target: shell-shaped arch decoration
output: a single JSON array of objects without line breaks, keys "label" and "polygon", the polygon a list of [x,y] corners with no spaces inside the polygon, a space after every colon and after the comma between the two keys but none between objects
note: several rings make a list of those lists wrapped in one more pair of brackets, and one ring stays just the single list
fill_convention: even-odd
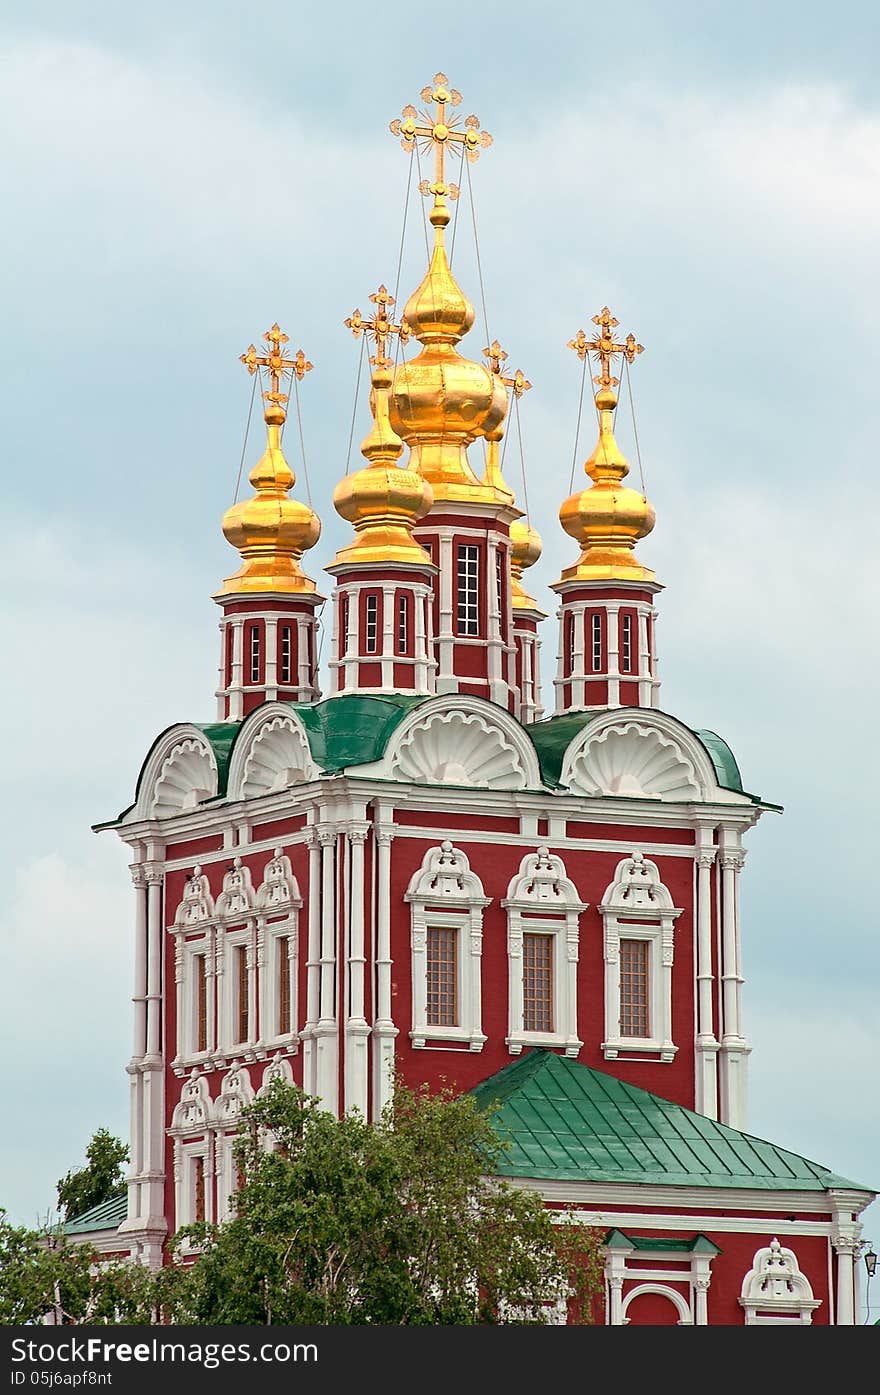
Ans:
[{"label": "shell-shaped arch decoration", "polygon": [[243,727],[234,746],[230,765],[229,798],[253,798],[278,791],[317,778],[319,771],[312,757],[305,729],[295,713],[279,705],[269,709],[261,708]]},{"label": "shell-shaped arch decoration", "polygon": [[585,795],[606,795],[667,801],[691,801],[703,797],[707,782],[705,772],[699,771],[693,755],[675,735],[665,732],[652,723],[621,718],[598,729],[590,728],[570,746],[563,765],[561,781],[574,793]]},{"label": "shell-shaped arch decoration", "polygon": [[180,724],[166,731],[157,741],[147,757],[139,779],[136,800],[126,819],[167,818],[195,808],[203,801],[216,795],[218,787],[218,774],[216,758],[210,743],[198,727],[191,724]]},{"label": "shell-shaped arch decoration", "polygon": [[422,784],[462,786],[513,790],[539,787],[542,783],[535,753],[527,736],[510,717],[490,704],[457,695],[450,706],[431,704],[418,710],[393,737],[389,760],[391,778]]}]

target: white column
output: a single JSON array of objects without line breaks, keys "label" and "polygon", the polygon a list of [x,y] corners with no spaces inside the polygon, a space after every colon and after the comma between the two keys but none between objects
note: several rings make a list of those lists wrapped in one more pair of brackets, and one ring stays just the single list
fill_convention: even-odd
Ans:
[{"label": "white column", "polygon": [[256,922],[256,1017],[251,1016],[251,1038],[257,1048],[262,1048],[264,1041],[274,1036],[274,1024],[270,1021],[269,972],[265,918],[259,917]]},{"label": "white column", "polygon": [[658,613],[656,609],[652,609],[650,613],[651,623],[651,634],[653,642],[653,651],[650,656],[650,666],[652,685],[652,706],[659,707],[659,697],[660,681],[658,675],[657,642],[656,631]]},{"label": "white column", "polygon": [[267,700],[277,700],[278,676],[278,623],[277,619],[266,618],[264,633],[265,654],[264,659],[264,678]]},{"label": "white column", "polygon": [[140,1211],[145,1226],[155,1233],[144,1244],[144,1254],[150,1264],[155,1265],[160,1258],[161,1234],[165,1231],[164,1212],[164,1077],[161,1032],[162,959],[163,943],[162,909],[164,872],[160,863],[154,862],[146,868],[147,892],[147,983],[146,1054],[143,1061],[143,1168],[144,1184],[141,1189]]},{"label": "white column", "polygon": [[338,1112],[338,1051],[336,1010],[336,854],[337,832],[334,826],[321,826],[318,831],[321,853],[321,934],[319,1016],[315,1029],[316,1063],[316,1093],[323,1107],[333,1114]]},{"label": "white column", "polygon": [[571,682],[571,708],[583,708],[586,703],[586,679],[588,660],[588,653],[591,662],[591,644],[588,652],[588,640],[586,629],[586,609],[584,603],[579,603],[574,609],[573,615],[574,637],[574,660],[572,671],[573,676]]},{"label": "white column", "polygon": [[368,1111],[368,1088],[367,1039],[370,1029],[365,1017],[365,962],[364,849],[368,826],[349,828],[346,835],[350,851],[350,870],[348,904],[348,1013],[345,1029],[345,1081],[344,1096],[346,1112],[356,1108],[365,1119]]},{"label": "white column", "polygon": [[492,541],[487,533],[486,538],[486,564],[487,572],[485,580],[487,603],[487,639],[488,653],[487,660],[488,696],[498,704],[507,707],[507,687],[503,680],[501,660],[501,612],[499,603],[497,579],[497,566],[498,546],[497,541]]},{"label": "white column", "polygon": [[394,689],[395,627],[396,623],[395,606],[395,589],[393,585],[382,584],[383,615],[381,657],[381,684],[384,689]]},{"label": "white column", "polygon": [[715,849],[711,845],[712,829],[699,829],[700,850],[697,857],[697,892],[696,896],[697,942],[697,1024],[696,1051],[696,1109],[709,1118],[716,1119],[718,1115],[717,1086],[717,1062],[718,1044],[714,1028],[713,996],[714,978],[712,962],[711,873],[715,858]]},{"label": "white column", "polygon": [[229,690],[229,720],[240,720],[243,714],[243,647],[244,617],[237,617],[231,621],[233,632],[232,657]]},{"label": "white column", "polygon": [[374,1117],[378,1117],[391,1096],[396,1037],[398,1032],[392,1019],[392,994],[391,915],[390,894],[392,829],[377,826],[375,833],[377,852],[377,907],[375,952],[377,994],[373,1033],[373,1105]]},{"label": "white column", "polygon": [[648,630],[647,626],[648,612],[643,606],[639,606],[637,614],[638,632],[638,664],[639,686],[639,706],[652,707],[652,689],[650,667],[650,658],[648,650]]},{"label": "white column", "polygon": [[831,1189],[833,1212],[832,1244],[837,1256],[835,1320],[836,1325],[856,1325],[856,1297],[855,1266],[861,1250],[860,1240],[861,1228],[857,1218],[866,1201],[865,1194]]},{"label": "white column", "polygon": [[458,684],[454,676],[453,661],[454,638],[453,621],[454,588],[455,584],[452,534],[439,536],[440,575],[439,579],[440,593],[438,643],[438,659],[439,665],[436,682],[437,693],[457,692]]},{"label": "white column", "polygon": [[606,610],[607,663],[608,679],[608,706],[620,706],[619,659],[619,604],[607,604]]},{"label": "white column", "polygon": [[722,848],[720,859],[722,870],[722,981],[723,1025],[720,1067],[721,1121],[741,1130],[746,1127],[746,1068],[749,1049],[742,1036],[739,1014],[738,969],[737,943],[738,939],[736,879],[743,864],[744,855],[741,850],[730,847],[730,842],[739,835],[722,829]]},{"label": "white column", "polygon": [[146,875],[148,904],[146,1026],[146,1057],[152,1065],[160,1060],[161,966],[162,942],[162,891],[164,874],[161,868],[148,868]]},{"label": "white column", "polygon": [[143,867],[138,865],[131,868],[136,902],[134,988],[133,994],[134,1014],[133,1060],[139,1061],[146,1051],[147,939],[147,884]]},{"label": "white column", "polygon": [[309,1094],[317,1095],[316,1060],[314,1034],[320,1011],[320,967],[321,899],[321,849],[316,829],[310,828],[307,834],[309,853],[308,927],[306,969],[306,1022],[302,1031],[303,1051],[304,1090]]}]

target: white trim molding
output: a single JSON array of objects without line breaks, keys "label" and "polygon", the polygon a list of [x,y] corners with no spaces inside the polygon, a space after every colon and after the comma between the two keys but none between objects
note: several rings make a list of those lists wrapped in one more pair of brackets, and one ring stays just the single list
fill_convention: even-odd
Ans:
[{"label": "white trim molding", "polygon": [[[605,1039],[602,1044],[604,1059],[615,1060],[621,1053],[657,1056],[661,1062],[672,1062],[677,1050],[672,1035],[672,975],[674,952],[674,923],[683,909],[674,907],[671,895],[662,882],[657,864],[635,849],[632,854],[618,863],[613,881],[609,885],[598,908],[603,919],[605,974]],[[620,938],[646,941],[649,947],[649,1035],[645,1037],[622,1036],[620,1028],[621,1001]]]},{"label": "white trim molding", "polygon": [[[479,877],[471,871],[467,855],[446,839],[441,845],[428,850],[419,871],[414,874],[404,898],[411,907],[412,1019],[411,1040],[415,1048],[424,1048],[427,1042],[467,1042],[471,1051],[480,1052],[486,1039],[481,1026],[481,969],[483,912],[492,899],[485,896]],[[427,936],[429,927],[454,929],[457,935],[457,989],[458,1023],[453,1026],[430,1025],[427,1020]]]},{"label": "white trim molding", "polygon": [[[582,901],[574,884],[568,877],[562,859],[550,853],[548,847],[539,847],[537,851],[523,858],[518,873],[510,882],[506,896],[501,903],[508,915],[509,1012],[508,1049],[511,1055],[521,1054],[524,1046],[562,1047],[566,1056],[576,1057],[583,1043],[578,1036],[577,1011],[577,970],[579,954],[579,917],[589,904]],[[552,1030],[548,1032],[526,1031],[524,1025],[523,994],[523,938],[527,933],[552,935]]]},{"label": "white trim molding", "polygon": [[751,1268],[744,1277],[739,1303],[745,1309],[745,1325],[811,1325],[813,1312],[822,1302],[814,1298],[809,1280],[801,1271],[794,1251],[781,1245],[779,1239],[774,1236],[768,1246],[761,1248],[755,1253]]}]

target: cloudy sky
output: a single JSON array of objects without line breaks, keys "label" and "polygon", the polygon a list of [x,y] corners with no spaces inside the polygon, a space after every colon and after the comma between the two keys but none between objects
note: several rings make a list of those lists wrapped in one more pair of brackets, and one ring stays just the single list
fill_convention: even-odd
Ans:
[{"label": "cloudy sky", "polygon": [[[611,11],[561,0],[547,20],[533,4],[434,10],[206,4],[31,3],[0,26],[3,474],[4,824],[0,926],[6,1137],[0,1161],[0,1201],[25,1222],[52,1206],[55,1185],[100,1124],[126,1132],[132,899],[124,847],[89,827],[124,808],[150,740],[172,720],[212,718],[218,635],[211,593],[236,564],[218,525],[234,491],[251,388],[237,355],[277,317],[317,366],[301,390],[310,481],[325,533],[309,560],[317,577],[345,534],[328,501],[346,463],[358,353],[340,322],[381,281],[395,280],[409,164],[386,125],[441,67],[496,139],[472,173],[489,324],[533,383],[522,417],[533,519],[546,544],[533,578],[539,597],[573,553],[555,518],[569,487],[580,366],[564,344],[606,302],[648,348],[633,372],[640,447],[658,525],[640,553],[661,579],[662,706],[693,725],[718,729],[737,752],[747,787],[786,807],[753,830],[744,881],[746,1024],[753,1043],[751,1129],[866,1183],[880,1184],[877,898],[877,447],[876,340],[880,219],[880,111],[875,98],[880,9],[856,3],[632,3]],[[425,265],[420,199],[413,197],[403,251],[402,294],[413,288]],[[454,267],[479,305],[469,205],[462,201]],[[550,678],[556,636],[545,623],[544,672]],[[475,357],[486,340],[479,327],[465,346]],[[506,472],[520,484],[514,446]],[[634,447],[622,413],[621,445]]]}]

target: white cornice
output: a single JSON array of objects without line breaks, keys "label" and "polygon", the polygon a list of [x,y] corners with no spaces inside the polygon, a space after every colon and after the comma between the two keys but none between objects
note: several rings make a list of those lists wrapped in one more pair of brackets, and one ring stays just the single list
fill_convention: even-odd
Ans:
[{"label": "white cornice", "polygon": [[[622,1184],[505,1177],[510,1184],[541,1195],[546,1201],[573,1204],[591,1204],[597,1209],[610,1206],[629,1207],[636,1206],[690,1208],[703,1212],[716,1207],[725,1213],[735,1210],[746,1214],[808,1212],[831,1217],[836,1194],[829,1191],[810,1191],[678,1186],[658,1184]],[[846,1196],[859,1198],[865,1206],[874,1198],[872,1192],[849,1192]],[[655,1223],[662,1224],[666,1217],[654,1216]]]}]

